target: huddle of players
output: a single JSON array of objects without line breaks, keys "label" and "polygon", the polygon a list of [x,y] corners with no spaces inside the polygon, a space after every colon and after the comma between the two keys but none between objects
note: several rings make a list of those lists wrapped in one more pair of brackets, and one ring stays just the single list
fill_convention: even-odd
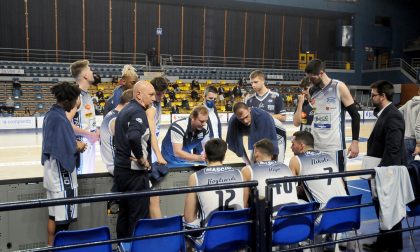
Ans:
[{"label": "huddle of players", "polygon": [[[280,123],[286,119],[281,95],[266,88],[264,74],[260,71],[254,71],[250,77],[252,86],[256,93],[245,102],[234,105],[234,115],[230,121],[236,120],[245,127],[240,137],[243,144],[238,148],[243,152],[232,149],[228,140],[229,147],[248,164],[241,171],[222,165],[228,144],[219,138],[209,139],[208,125],[213,126],[213,131],[220,127],[216,109],[208,96],[209,92],[205,93],[204,105],[194,108],[189,117],[173,122],[163,141],[162,153],[157,143],[160,121],[160,100],[167,86],[159,87],[144,81],[138,81],[137,75],[131,80],[125,81],[119,101],[113,97],[113,106],[105,117],[101,129],[101,142],[115,145],[115,149],[102,150],[101,143],[101,153],[109,171],[115,175],[115,191],[140,191],[150,188],[148,177],[141,173],[150,170],[152,148],[159,163],[179,165],[205,161],[208,167],[191,175],[188,182],[189,186],[217,183],[252,180],[259,180],[260,192],[264,192],[265,178],[339,171],[335,159],[330,155],[314,149],[314,139],[310,133],[304,131],[296,132],[292,141],[292,149],[296,156],[292,158],[288,167],[283,164],[286,142],[285,128]],[[213,210],[231,208],[236,209],[246,207],[249,193],[246,189],[237,189],[208,192],[192,193],[187,195],[184,215],[187,225],[199,224],[203,225]],[[157,218],[161,217],[158,198],[150,199],[129,199],[121,202],[117,226],[118,238],[130,236],[137,219],[151,217]],[[305,184],[311,198],[323,204],[332,196],[347,195],[341,179],[328,180],[309,181]],[[298,202],[295,184],[290,183],[277,187],[274,199],[275,208],[282,204]],[[100,136],[95,132],[96,126],[90,110],[93,106],[83,100],[83,94],[88,90],[82,86],[82,104],[87,124],[92,129],[78,133],[93,143]],[[89,68],[83,65],[77,79],[79,83],[90,82]],[[342,99],[339,89],[344,86],[334,79],[326,85],[334,83],[335,101],[339,103]],[[63,217],[62,222],[67,224],[77,218],[77,207],[71,204],[64,211],[68,216],[69,208],[73,209],[72,218]],[[325,72],[306,72],[314,84],[326,76]],[[259,140],[253,132],[262,120],[272,125],[270,131],[260,127]],[[320,129],[335,129],[334,124],[318,118],[315,113],[314,118],[325,124]],[[218,123],[209,122],[209,111],[216,114]],[[77,152],[86,151],[86,144],[78,145]],[[77,196],[77,182],[74,178],[73,193]],[[229,121],[228,134],[236,130]],[[64,99],[55,93],[58,103]],[[137,82],[132,91],[127,87]],[[268,117],[262,110],[266,111],[272,115]],[[125,104],[131,105],[122,111]],[[217,136],[222,136],[219,128]],[[263,137],[268,131],[268,138]],[[73,135],[79,132],[75,129]],[[218,202],[213,199],[219,197]],[[191,154],[194,149],[196,154]]]}]

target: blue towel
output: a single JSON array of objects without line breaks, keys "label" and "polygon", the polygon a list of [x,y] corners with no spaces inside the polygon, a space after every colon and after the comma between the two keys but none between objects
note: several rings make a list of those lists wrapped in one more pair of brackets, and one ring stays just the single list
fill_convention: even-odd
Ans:
[{"label": "blue towel", "polygon": [[149,178],[153,179],[154,181],[158,182],[169,172],[169,168],[165,165],[162,165],[156,162],[155,161],[152,165],[151,171],[149,173]]},{"label": "blue towel", "polygon": [[67,118],[64,109],[59,106],[54,104],[44,117],[43,126],[43,133],[42,152],[41,161],[42,165],[51,156],[59,162],[63,168],[71,173],[76,168],[76,156],[77,152],[76,137],[70,122]]},{"label": "blue towel", "polygon": [[[274,154],[278,155],[279,151],[274,121],[271,115],[265,111],[257,108],[251,108],[251,123],[249,133],[248,149],[253,149],[254,143],[264,138],[270,139],[273,143],[274,147]],[[228,125],[228,130],[226,140],[229,149],[235,153],[239,157],[244,157],[243,140],[243,133],[246,129],[247,126],[243,125],[237,118],[234,114],[230,119]]]}]

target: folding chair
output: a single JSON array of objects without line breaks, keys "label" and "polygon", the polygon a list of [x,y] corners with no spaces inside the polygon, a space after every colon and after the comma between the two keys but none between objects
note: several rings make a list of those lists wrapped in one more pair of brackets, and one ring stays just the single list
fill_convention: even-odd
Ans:
[{"label": "folding chair", "polygon": [[[361,223],[360,212],[360,207],[356,208],[353,208],[328,212],[323,213],[320,221],[319,225],[315,226],[315,234],[319,235],[324,234],[335,234],[335,240],[337,234],[350,231],[354,231],[357,237],[357,231],[360,227]],[[324,209],[330,209],[343,207],[357,205],[361,205],[361,199],[362,195],[344,196],[339,196],[331,198],[327,203]],[[361,248],[358,240],[357,243],[360,251]]]},{"label": "folding chair", "polygon": [[[174,252],[185,251],[185,245],[184,236],[181,234],[177,235],[173,235],[155,238],[136,240],[132,242],[120,243],[119,247],[121,251],[125,252],[134,251],[132,252],[145,251],[161,251]],[[166,218],[158,219],[142,219],[137,222],[135,229],[133,233],[133,237],[137,237],[141,236],[171,232],[181,231],[183,227],[182,224],[182,216],[174,216]]]},{"label": "folding chair", "polygon": [[[249,247],[250,239],[251,223],[234,226],[209,230],[204,232],[204,238],[202,244],[195,244],[196,251],[215,251],[219,252],[226,251],[234,251],[248,247]],[[207,225],[208,227],[220,225],[246,221],[250,220],[250,213],[249,209],[243,209],[239,210],[215,211],[210,217]]]},{"label": "folding chair", "polygon": [[[313,239],[314,229],[314,214],[308,214],[302,215],[279,218],[274,221],[273,226],[273,238],[272,245],[282,245],[295,244],[302,241],[309,239]],[[298,213],[313,211],[316,209],[318,204],[314,202],[303,204],[291,204],[282,206],[277,212],[277,216],[280,216]]]},{"label": "folding chair", "polygon": [[[68,245],[73,245],[83,243],[102,241],[110,240],[110,233],[109,228],[104,226],[105,227],[101,227],[83,230],[71,231],[61,231],[56,234],[53,245],[54,247]],[[69,249],[57,250],[55,251],[76,252],[112,252],[112,244],[104,244],[100,245]]]}]

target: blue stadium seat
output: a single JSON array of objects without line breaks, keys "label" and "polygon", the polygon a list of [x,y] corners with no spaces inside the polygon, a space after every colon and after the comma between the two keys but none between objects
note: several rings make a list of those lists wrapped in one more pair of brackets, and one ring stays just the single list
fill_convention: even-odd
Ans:
[{"label": "blue stadium seat", "polygon": [[[154,251],[176,252],[185,251],[185,244],[184,237],[181,233],[180,235],[165,236],[163,237],[147,239],[136,240],[132,242],[128,242],[119,244],[120,250],[124,252]],[[174,216],[166,218],[158,219],[142,219],[137,222],[135,229],[133,233],[133,237],[137,237],[142,236],[161,233],[181,231],[183,227],[182,226],[182,216]]]},{"label": "blue stadium seat", "polygon": [[[251,224],[247,223],[249,224],[245,224],[217,229],[209,230],[204,233],[204,239],[202,244],[195,244],[196,250],[199,251],[216,251],[220,252],[225,251],[234,251],[242,249],[250,246],[251,230]],[[218,211],[213,213],[209,218],[208,227],[246,221],[250,220],[250,209],[242,209],[240,210]]]},{"label": "blue stadium seat", "polygon": [[[84,243],[110,240],[110,232],[108,227],[100,227],[91,229],[72,231],[62,231],[57,233],[54,240],[54,247]],[[112,252],[112,244],[106,244],[100,245],[71,249],[63,250],[57,250],[55,251],[76,252]]]},{"label": "blue stadium seat", "polygon": [[[281,218],[275,219],[273,226],[273,240],[272,245],[280,245],[295,244],[302,241],[309,239],[313,239],[314,229],[314,214],[309,214],[305,215],[301,215]],[[282,206],[277,212],[277,216],[287,215],[292,214],[313,211],[317,208],[318,204],[315,202],[311,202],[306,204],[291,204]]]},{"label": "blue stadium seat", "polygon": [[[319,225],[315,226],[315,234],[321,235],[322,234],[334,234],[352,231],[357,235],[357,231],[360,227],[361,223],[360,212],[360,207],[355,207],[357,208],[353,208],[328,212],[323,213],[320,221]],[[324,209],[330,209],[351,206],[360,205],[362,196],[360,193],[359,195],[345,196],[339,196],[331,198],[327,203]],[[358,245],[360,250],[362,248]],[[359,241],[356,242],[359,244]]]}]

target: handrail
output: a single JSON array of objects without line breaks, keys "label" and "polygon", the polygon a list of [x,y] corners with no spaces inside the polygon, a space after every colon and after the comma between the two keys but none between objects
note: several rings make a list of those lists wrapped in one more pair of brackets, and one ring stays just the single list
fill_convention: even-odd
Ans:
[{"label": "handrail", "polygon": [[145,197],[171,195],[185,193],[218,190],[235,188],[252,187],[256,187],[259,183],[256,181],[251,181],[247,182],[242,182],[221,184],[215,185],[193,186],[155,190],[151,191],[147,191],[124,193],[114,193],[96,194],[89,196],[82,196],[73,198],[51,199],[41,199],[24,201],[20,201],[0,203],[0,212],[5,211],[28,209],[68,204],[78,204],[82,203],[106,201],[113,200],[124,199],[132,197]]},{"label": "handrail", "polygon": [[17,48],[0,48],[0,60],[6,59],[12,59],[20,61],[24,61],[59,62],[70,62],[81,59],[87,59],[91,61],[91,63],[121,63],[142,64],[146,65],[148,62],[147,55],[144,53],[135,53],[113,52],[82,51],[56,50],[30,49],[29,50]]}]

